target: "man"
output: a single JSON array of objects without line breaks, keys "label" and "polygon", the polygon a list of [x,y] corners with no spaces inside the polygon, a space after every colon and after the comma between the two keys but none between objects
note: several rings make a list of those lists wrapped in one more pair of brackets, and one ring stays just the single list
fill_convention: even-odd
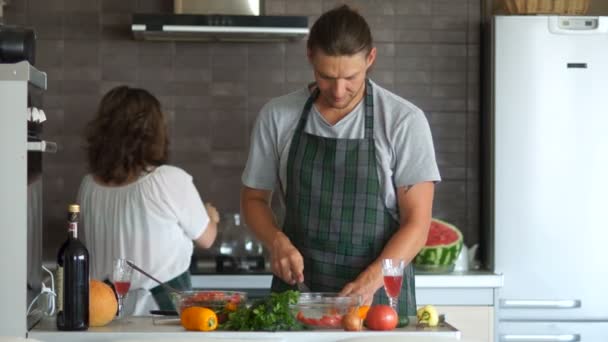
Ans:
[{"label": "man", "polygon": [[[242,178],[241,206],[247,224],[270,251],[273,276],[272,291],[283,291],[303,282],[313,291],[335,291],[344,294],[360,294],[365,303],[388,303],[384,291],[378,291],[383,285],[381,259],[386,258],[400,258],[409,263],[425,243],[431,218],[434,183],[440,180],[429,127],[423,112],[412,104],[367,79],[367,73],[376,56],[369,27],[364,18],[344,4],[322,15],[313,25],[307,42],[307,55],[314,72],[315,83],[308,87],[272,100],[263,107],[253,131],[248,162]],[[410,264],[406,269],[399,304],[399,314],[415,315],[414,273]],[[282,231],[275,221],[270,206],[271,194],[277,182],[281,198],[285,205],[285,220]]]}]

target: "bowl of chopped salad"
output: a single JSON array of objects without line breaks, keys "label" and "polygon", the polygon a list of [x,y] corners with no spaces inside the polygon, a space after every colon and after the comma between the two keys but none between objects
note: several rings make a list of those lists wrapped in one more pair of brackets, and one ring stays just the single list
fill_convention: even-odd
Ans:
[{"label": "bowl of chopped salad", "polygon": [[342,317],[350,312],[357,310],[361,303],[361,296],[341,296],[337,293],[323,292],[305,292],[300,294],[297,304],[291,305],[291,309],[297,320],[305,326],[314,329],[342,329]]},{"label": "bowl of chopped salad", "polygon": [[177,311],[180,315],[183,310],[189,307],[204,307],[213,310],[218,315],[218,319],[222,324],[226,319],[228,314],[235,311],[240,307],[246,306],[247,296],[246,292],[234,291],[204,290],[194,290],[192,291],[184,291],[177,293],[171,293],[171,297],[174,305]]}]

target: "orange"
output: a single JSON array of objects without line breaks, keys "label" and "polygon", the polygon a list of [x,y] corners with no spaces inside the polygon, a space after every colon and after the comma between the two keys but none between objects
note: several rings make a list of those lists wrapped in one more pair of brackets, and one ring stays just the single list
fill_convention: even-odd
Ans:
[{"label": "orange", "polygon": [[213,310],[207,308],[201,307],[189,307],[184,309],[181,313],[181,323],[183,327],[187,330],[198,331],[211,331],[216,329],[218,325],[218,321],[217,316]]},{"label": "orange", "polygon": [[89,296],[89,326],[94,327],[105,326],[113,320],[116,315],[118,304],[113,291],[109,285],[97,280],[91,279],[90,281]]},{"label": "orange", "polygon": [[227,302],[225,306],[225,310],[228,311],[233,312],[237,310],[237,304],[233,302]]},{"label": "orange", "polygon": [[363,305],[359,307],[358,312],[359,317],[363,320],[365,320],[365,319],[370,308],[371,307],[367,305]]}]

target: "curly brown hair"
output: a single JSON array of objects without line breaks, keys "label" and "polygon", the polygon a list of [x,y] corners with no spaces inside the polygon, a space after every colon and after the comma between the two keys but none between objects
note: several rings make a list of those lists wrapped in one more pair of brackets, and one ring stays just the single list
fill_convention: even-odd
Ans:
[{"label": "curly brown hair", "polygon": [[102,98],[95,118],[87,124],[86,135],[89,171],[100,180],[108,184],[122,184],[145,171],[151,166],[159,166],[165,164],[168,159],[168,146],[169,142],[165,120],[159,101],[146,90],[124,86],[119,86],[112,89]]}]

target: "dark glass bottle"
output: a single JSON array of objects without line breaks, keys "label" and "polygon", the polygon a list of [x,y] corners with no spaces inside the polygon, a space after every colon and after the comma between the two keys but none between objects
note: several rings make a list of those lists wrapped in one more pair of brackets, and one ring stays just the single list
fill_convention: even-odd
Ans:
[{"label": "dark glass bottle", "polygon": [[77,238],[78,220],[80,209],[79,205],[71,204],[68,209],[68,238],[60,249],[58,257],[58,264],[62,264],[63,268],[63,308],[58,312],[57,319],[57,328],[60,330],[87,330],[89,323],[89,254],[84,244]]}]

